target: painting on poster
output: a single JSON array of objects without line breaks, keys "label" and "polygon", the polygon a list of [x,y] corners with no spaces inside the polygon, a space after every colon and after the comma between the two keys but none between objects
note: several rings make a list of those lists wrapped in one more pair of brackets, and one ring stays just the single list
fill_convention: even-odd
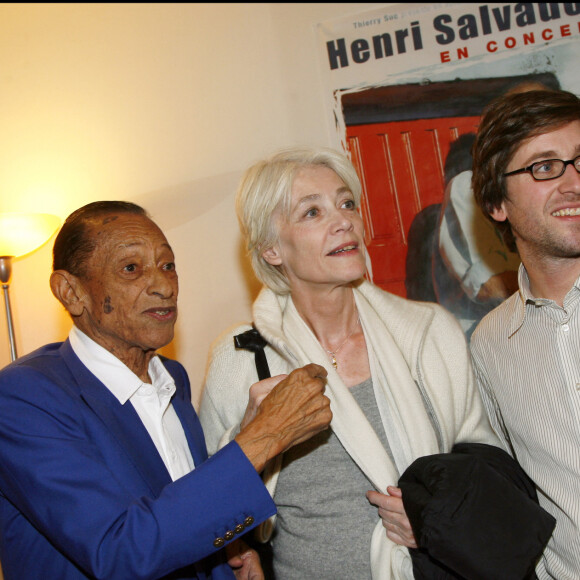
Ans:
[{"label": "painting on poster", "polygon": [[470,147],[483,109],[489,101],[505,92],[543,87],[559,88],[580,94],[580,81],[575,65],[580,44],[580,3],[442,3],[389,5],[318,25],[319,52],[329,127],[336,147],[348,151],[363,181],[364,195],[362,208],[374,283],[392,292],[415,299],[439,301],[456,315],[468,336],[481,317],[515,288],[518,257],[506,247],[492,224],[474,207],[470,187]]}]

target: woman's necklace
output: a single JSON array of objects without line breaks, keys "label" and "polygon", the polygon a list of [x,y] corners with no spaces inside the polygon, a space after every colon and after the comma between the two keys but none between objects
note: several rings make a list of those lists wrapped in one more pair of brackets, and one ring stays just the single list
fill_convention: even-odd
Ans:
[{"label": "woman's necklace", "polygon": [[333,351],[330,351],[325,348],[325,350],[331,358],[331,363],[335,370],[337,367],[337,360],[336,356],[348,341],[354,333],[357,328],[360,321],[360,314],[357,318],[357,322],[352,330],[341,345]]}]

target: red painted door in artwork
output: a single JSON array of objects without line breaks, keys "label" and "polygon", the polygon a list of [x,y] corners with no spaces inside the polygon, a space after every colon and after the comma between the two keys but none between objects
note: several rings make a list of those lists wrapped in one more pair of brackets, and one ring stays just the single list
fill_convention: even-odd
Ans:
[{"label": "red painted door in artwork", "polygon": [[361,178],[363,189],[361,208],[366,231],[366,240],[373,271],[373,281],[384,289],[401,296],[406,296],[405,283],[405,267],[408,233],[414,217],[422,209],[432,204],[442,203],[444,192],[444,165],[451,143],[463,134],[476,132],[480,116],[428,119],[347,126],[347,142],[353,162]]}]

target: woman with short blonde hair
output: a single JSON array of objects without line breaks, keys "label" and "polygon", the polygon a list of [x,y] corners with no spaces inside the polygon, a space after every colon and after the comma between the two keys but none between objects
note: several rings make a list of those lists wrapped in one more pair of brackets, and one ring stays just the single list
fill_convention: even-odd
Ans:
[{"label": "woman with short blonde hair", "polygon": [[253,305],[253,323],[267,343],[265,350],[272,377],[259,381],[253,353],[235,348],[233,337],[251,328],[247,323],[223,334],[214,346],[208,368],[200,414],[210,454],[227,443],[259,410],[259,405],[277,383],[294,368],[315,361],[328,370],[326,393],[330,400],[333,417],[330,429],[291,449],[268,466],[262,475],[278,507],[277,520],[264,529],[263,539],[272,538],[274,576],[279,580],[355,578],[361,580],[414,577],[408,547],[417,547],[397,486],[399,475],[419,456],[449,452],[454,444],[463,441],[495,443],[474,384],[466,341],[455,319],[437,304],[413,302],[383,291],[364,279],[367,260],[363,222],[359,212],[361,184],[354,168],[345,155],[328,149],[290,148],[255,164],[244,175],[237,196],[237,211],[255,273],[265,285]]},{"label": "woman with short blonde hair", "polygon": [[236,197],[236,209],[241,230],[246,242],[254,271],[260,281],[275,292],[282,294],[290,292],[286,278],[282,270],[271,265],[263,257],[263,250],[277,242],[277,233],[272,216],[279,207],[282,214],[289,215],[293,181],[300,169],[309,166],[320,166],[329,168],[336,173],[349,188],[358,207],[361,199],[361,185],[355,169],[347,158],[333,149],[325,148],[315,149],[303,147],[283,149],[271,157],[255,164],[244,175]]}]

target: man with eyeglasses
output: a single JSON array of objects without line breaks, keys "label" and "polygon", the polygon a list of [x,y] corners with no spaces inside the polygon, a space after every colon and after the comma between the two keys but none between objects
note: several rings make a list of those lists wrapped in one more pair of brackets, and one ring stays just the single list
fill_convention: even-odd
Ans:
[{"label": "man with eyeglasses", "polygon": [[472,186],[476,200],[483,212],[501,228],[505,239],[516,246],[522,261],[518,275],[519,290],[483,319],[472,336],[471,347],[478,383],[493,427],[504,444],[536,484],[541,505],[557,519],[556,528],[537,568],[539,578],[573,579],[580,575],[580,99],[572,93],[563,91],[531,91],[502,96],[487,107],[475,142]]}]

